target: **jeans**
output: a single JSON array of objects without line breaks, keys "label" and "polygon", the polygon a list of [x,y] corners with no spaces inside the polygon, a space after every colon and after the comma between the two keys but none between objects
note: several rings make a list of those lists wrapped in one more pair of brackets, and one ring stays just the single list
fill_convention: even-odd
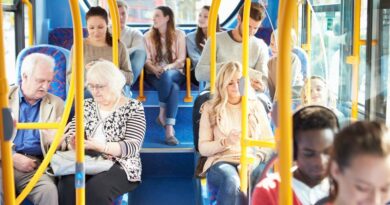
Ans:
[{"label": "jeans", "polygon": [[237,166],[226,162],[217,162],[208,170],[207,175],[207,182],[218,190],[216,199],[218,205],[239,205],[243,204],[243,199],[244,199],[243,195],[240,191],[240,180],[237,168]]},{"label": "jeans", "polygon": [[166,71],[161,75],[159,79],[153,74],[147,74],[147,82],[151,84],[158,92],[159,101],[162,108],[166,108],[166,120],[165,124],[170,125],[175,125],[176,120],[176,116],[178,108],[179,97],[180,85],[185,81],[185,77],[180,71],[173,69]]},{"label": "jeans", "polygon": [[130,61],[132,69],[133,75],[133,80],[132,84],[134,84],[137,80],[144,66],[146,59],[146,51],[141,49],[135,49],[137,50],[133,50],[130,54]]}]

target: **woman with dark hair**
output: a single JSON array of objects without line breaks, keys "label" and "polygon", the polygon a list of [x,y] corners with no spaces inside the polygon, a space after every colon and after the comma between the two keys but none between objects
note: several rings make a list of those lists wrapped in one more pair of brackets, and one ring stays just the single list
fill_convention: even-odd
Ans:
[{"label": "woman with dark hair", "polygon": [[[202,52],[207,39],[208,27],[208,20],[210,8],[210,6],[203,6],[198,16],[198,23],[196,31],[190,32],[192,33],[187,34],[186,39],[187,51],[188,55],[191,60],[191,68],[192,72],[191,76],[195,77],[192,79],[192,81],[197,83],[195,76],[194,69],[196,66],[199,60],[200,56]],[[216,31],[218,32],[220,31],[219,18],[217,18],[217,24]]]},{"label": "woman with dark hair", "polygon": [[346,204],[351,205],[358,205],[362,204],[369,205],[387,204],[390,200],[390,138],[389,131],[384,123],[373,121],[374,122],[361,121],[353,124],[345,128],[337,134],[334,142],[332,155],[331,156],[330,173],[332,180],[330,203],[328,204],[342,205]]},{"label": "woman with dark hair", "polygon": [[[91,7],[86,14],[86,21],[87,25],[88,37],[84,39],[83,43],[84,51],[84,65],[86,70],[92,66],[95,62],[101,59],[104,59],[109,61],[113,61],[112,45],[113,45],[112,37],[108,29],[108,15],[105,9],[98,6],[96,7]],[[126,84],[131,85],[133,79],[133,75],[126,48],[124,44],[119,41],[118,44],[119,64],[118,67],[125,76],[126,80]],[[68,70],[67,75],[67,79],[70,79],[71,70]]]},{"label": "woman with dark hair", "polygon": [[153,26],[145,35],[145,45],[147,52],[147,58],[145,66],[146,72],[147,72],[146,79],[158,92],[160,104],[160,110],[158,118],[156,119],[157,123],[165,128],[165,142],[169,145],[177,145],[179,142],[175,136],[174,126],[175,124],[178,107],[178,98],[180,86],[185,80],[183,69],[186,56],[185,33],[175,28],[174,15],[172,10],[166,6],[160,6],[155,9],[153,17]]}]

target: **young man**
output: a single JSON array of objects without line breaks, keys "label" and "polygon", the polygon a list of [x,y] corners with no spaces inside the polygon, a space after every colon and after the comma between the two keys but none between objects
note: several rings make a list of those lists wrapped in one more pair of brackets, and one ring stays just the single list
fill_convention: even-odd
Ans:
[{"label": "young man", "polygon": [[[303,108],[295,113],[293,117],[293,130],[294,152],[294,158],[297,166],[293,174],[293,205],[300,205],[313,204],[329,195],[329,181],[327,177],[327,169],[329,152],[332,145],[335,133],[339,127],[336,115],[330,109],[320,106],[309,106]],[[278,191],[280,182],[280,178],[278,174],[272,174],[260,181],[255,188],[252,198],[253,198],[252,205],[262,204],[273,205],[278,205]]]},{"label": "young man", "polygon": [[134,77],[133,80],[133,85],[137,80],[137,79],[140,74],[141,70],[142,70],[146,60],[146,52],[144,46],[144,42],[142,33],[137,29],[126,26],[128,15],[128,7],[127,3],[123,0],[117,0],[117,4],[119,12],[121,31],[120,40],[125,44],[129,54],[130,58],[131,67],[133,72]]},{"label": "young man", "polygon": [[[263,19],[265,18],[265,8],[258,3],[252,1],[250,10],[249,31],[249,67],[254,70],[259,71],[256,73],[261,73],[257,79],[251,78],[251,86],[258,92],[263,92],[266,88],[268,76],[268,69],[267,64],[269,56],[267,45],[262,40],[257,38],[254,36],[261,24]],[[241,61],[242,59],[242,34],[243,30],[242,26],[243,16],[243,7],[240,7],[239,14],[237,17],[237,24],[236,28],[230,31],[216,33],[217,49],[216,53],[217,73],[224,62],[236,60]],[[207,81],[206,89],[209,87],[210,75],[210,49],[211,43],[209,39],[206,43],[199,61],[195,69],[195,76],[198,81]]]},{"label": "young man", "polygon": [[[62,100],[58,97],[48,93],[48,89],[54,76],[54,70],[55,62],[52,57],[44,54],[34,53],[29,55],[23,60],[21,69],[22,81],[20,86],[13,86],[10,88],[9,95],[10,106],[16,120],[21,123],[28,122],[54,122],[59,121],[63,112],[64,104]],[[53,133],[46,130],[18,130],[12,139],[13,143],[13,156],[15,185],[17,192],[22,191],[32,178],[43,159],[53,139]],[[54,205],[58,204],[58,193],[56,185],[53,178],[46,174],[44,174],[27,197],[33,204],[42,205]],[[0,179],[1,184],[2,178]]]}]

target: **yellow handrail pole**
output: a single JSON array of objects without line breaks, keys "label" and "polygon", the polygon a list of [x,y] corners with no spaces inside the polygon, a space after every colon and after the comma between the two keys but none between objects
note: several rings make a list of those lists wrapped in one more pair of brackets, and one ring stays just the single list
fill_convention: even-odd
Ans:
[{"label": "yellow handrail pole", "polygon": [[[306,2],[307,23],[306,30],[307,36],[306,40],[307,40],[306,44],[302,45],[302,48],[306,51],[308,58],[308,62],[310,62],[311,58],[311,34],[312,36],[311,29],[311,8],[309,2]],[[307,100],[307,104],[311,104],[311,68],[312,67],[308,66],[307,75],[307,84],[305,92],[306,100]]]},{"label": "yellow handrail pole", "polygon": [[191,60],[190,58],[186,58],[186,95],[184,99],[184,102],[192,102],[193,98],[191,94]]},{"label": "yellow handrail pole", "polygon": [[276,147],[276,142],[271,142],[275,140],[273,139],[272,138],[272,141],[266,141],[260,140],[256,140],[248,138],[247,138],[245,143],[246,143],[247,146],[253,147],[253,146],[265,148],[270,148],[275,149]]},{"label": "yellow handrail pole", "polygon": [[347,63],[352,64],[352,96],[351,94],[352,99],[351,118],[353,121],[358,119],[358,107],[359,79],[359,74],[360,52],[360,48],[361,44],[360,39],[360,24],[361,4],[361,0],[355,0],[354,3],[354,18],[353,39],[353,49],[352,56],[348,56],[347,59]]},{"label": "yellow handrail pole", "polygon": [[144,74],[145,76],[144,72],[145,72],[144,70],[146,69],[142,69],[140,74],[139,81],[139,96],[137,98],[139,101],[144,102],[146,100],[146,96],[144,94],[144,77],[145,79]]},{"label": "yellow handrail pole", "polygon": [[209,27],[208,32],[211,43],[210,52],[210,93],[213,94],[215,90],[216,70],[216,28],[218,12],[220,4],[220,0],[213,0],[211,6],[209,17],[209,21],[208,23]]},{"label": "yellow handrail pole", "polygon": [[[76,170],[75,177],[76,199],[76,205],[85,205],[85,180],[84,157],[84,127],[83,123],[84,119],[84,70],[83,62],[84,60],[83,49],[83,37],[81,19],[80,10],[78,0],[69,0],[71,8],[73,25],[74,47],[73,56],[75,56],[73,63],[73,68],[75,69],[76,87],[75,113],[76,125]],[[113,45],[118,42],[114,37]],[[114,29],[117,26],[116,21],[113,25]],[[113,60],[118,59],[118,58],[113,57]],[[113,51],[117,51],[117,49]]]},{"label": "yellow handrail pole", "polygon": [[279,5],[280,7],[278,17],[279,15],[278,27],[280,30],[277,44],[278,48],[277,71],[278,86],[276,91],[279,99],[278,124],[280,137],[279,152],[280,159],[279,163],[281,182],[278,195],[279,204],[288,205],[292,205],[292,179],[290,169],[292,166],[292,126],[291,93],[291,36],[290,36],[292,25],[292,11],[296,5],[297,0],[281,0]]},{"label": "yellow handrail pole", "polygon": [[17,122],[16,127],[18,130],[33,129],[57,129],[62,125],[59,123],[18,123]]},{"label": "yellow handrail pole", "polygon": [[34,40],[33,23],[33,11],[32,4],[28,1],[30,0],[22,0],[22,3],[26,5],[28,10],[28,19],[29,35],[29,46],[32,46],[34,44]]},{"label": "yellow handrail pole", "polygon": [[[75,79],[75,74],[76,73],[72,72],[71,77],[71,81],[69,91],[67,97],[67,102],[65,106],[63,114],[53,141],[49,149],[46,154],[46,155],[41,164],[38,168],[36,172],[33,177],[24,189],[17,198],[16,200],[16,204],[20,204],[26,197],[27,196],[43,174],[48,166],[50,162],[52,157],[57,149],[58,146],[64,133],[65,125],[66,127],[68,117],[70,113],[71,108],[74,97],[75,88],[74,83]],[[30,127],[33,129],[44,129],[41,127]]]},{"label": "yellow handrail pole", "polygon": [[[6,139],[4,127],[4,115],[3,110],[8,109],[8,82],[6,78],[5,61],[5,57],[4,59],[5,54],[4,49],[3,29],[1,29],[0,32],[0,120],[1,152],[2,174],[2,184],[4,196],[4,200],[5,204],[10,205],[15,205],[15,189],[14,180],[13,165],[11,149],[12,142],[8,139]],[[3,28],[3,16],[2,7],[0,9],[0,27]]]},{"label": "yellow handrail pole", "polygon": [[111,15],[112,29],[112,40],[113,38],[112,45],[113,60],[112,58],[113,63],[117,66],[119,66],[119,62],[118,43],[120,34],[119,17],[119,12],[117,6],[116,0],[108,0],[109,10]]},{"label": "yellow handrail pole", "polygon": [[242,96],[241,103],[242,120],[241,121],[241,153],[240,162],[241,166],[240,170],[240,188],[243,193],[247,193],[248,182],[247,175],[248,169],[247,164],[248,166],[247,149],[247,144],[246,140],[248,135],[248,111],[247,107],[248,99],[248,88],[249,84],[248,73],[249,43],[249,18],[251,2],[250,0],[244,0],[244,10],[242,22],[242,70],[243,74],[242,78],[244,78],[244,92]]}]

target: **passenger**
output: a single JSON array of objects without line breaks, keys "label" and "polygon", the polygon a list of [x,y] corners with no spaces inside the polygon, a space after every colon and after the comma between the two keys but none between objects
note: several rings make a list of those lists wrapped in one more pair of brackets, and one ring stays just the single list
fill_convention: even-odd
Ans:
[{"label": "passenger", "polygon": [[313,105],[321,105],[330,108],[336,115],[341,125],[344,125],[346,120],[344,114],[337,109],[336,105],[336,101],[335,97],[330,89],[328,88],[326,83],[324,79],[318,76],[311,76],[310,81],[310,100],[307,95],[307,91],[305,90],[308,90],[309,84],[308,80],[306,80],[304,85],[301,91],[301,98],[302,106]]},{"label": "passenger", "polygon": [[[269,57],[267,45],[262,40],[257,38],[254,36],[261,24],[265,16],[265,10],[263,6],[256,2],[252,2],[250,10],[249,31],[250,38],[249,41],[249,64],[251,76],[255,76],[251,80],[251,84],[255,91],[260,92],[264,92],[267,86],[268,72],[267,62]],[[239,15],[237,15],[237,24],[236,28],[230,31],[223,32],[216,34],[217,48],[216,53],[217,73],[223,63],[234,60],[238,61],[242,61],[242,34],[243,30],[242,26],[243,14],[243,5],[239,11]],[[211,43],[210,38],[206,43],[201,56],[195,70],[195,75],[197,80],[206,82],[206,88],[209,88],[210,74],[210,49]]]},{"label": "passenger", "polygon": [[[127,98],[120,93],[125,83],[125,77],[113,63],[104,60],[97,62],[88,69],[87,74],[87,86],[94,98],[84,100],[84,119],[86,138],[84,146],[86,150],[97,152],[105,158],[115,160],[114,164],[108,171],[86,176],[86,204],[97,205],[105,205],[110,204],[119,196],[135,189],[141,181],[141,170],[140,151],[144,137],[146,124],[145,123],[144,109],[141,103],[133,99]],[[60,204],[67,205],[75,205],[75,179],[74,175],[67,175],[60,178],[58,186],[60,199]],[[65,139],[68,149],[74,149],[75,143],[75,120],[73,119],[68,130],[65,135]]]},{"label": "passenger", "polygon": [[[50,56],[39,53],[34,53],[25,57],[21,66],[21,86],[11,86],[9,93],[10,107],[13,112],[17,122],[21,123],[32,122],[58,122],[62,115],[64,107],[64,103],[61,98],[47,92],[54,77],[55,60]],[[51,130],[36,130],[19,130],[13,135],[12,142],[14,143],[12,156],[14,168],[15,187],[17,192],[21,192],[33,177],[37,169],[40,165],[54,138],[54,132]],[[58,193],[54,178],[44,173],[30,193],[27,197],[33,204],[40,205],[58,205]],[[1,171],[1,163],[0,165],[0,173]],[[0,177],[0,185],[2,180]]]},{"label": "passenger", "polygon": [[147,74],[146,79],[158,92],[160,104],[160,110],[159,115],[156,120],[157,123],[165,128],[165,143],[169,145],[177,145],[179,142],[175,136],[174,126],[176,121],[176,116],[178,108],[180,85],[184,82],[185,78],[183,70],[186,54],[185,36],[184,32],[175,28],[174,15],[172,9],[166,6],[160,6],[155,9],[153,17],[153,26],[145,35],[145,43],[147,51],[147,60],[145,66]]},{"label": "passenger", "polygon": [[352,205],[363,204],[374,204],[372,205],[387,204],[390,200],[390,138],[389,131],[384,123],[376,122],[367,122],[361,121],[353,124],[345,128],[336,136],[330,162],[330,174],[332,179],[331,194],[331,203],[327,204],[341,205],[346,204]]},{"label": "passenger", "polygon": [[[192,33],[187,34],[186,39],[187,51],[188,55],[191,60],[191,77],[194,77],[190,80],[194,83],[198,85],[199,83],[200,82],[196,81],[194,69],[198,63],[199,59],[207,40],[208,24],[208,20],[210,8],[210,6],[203,6],[198,16],[198,23],[196,31],[190,32]],[[217,18],[217,24],[216,31],[218,32],[220,31],[219,18]]]},{"label": "passenger", "polygon": [[[277,79],[277,43],[277,30],[273,30],[275,31],[271,34],[271,39],[270,46],[272,54],[272,56],[268,62],[268,85],[271,99],[275,100],[275,96]],[[303,84],[303,78],[301,66],[301,63],[297,55],[292,52],[291,53],[291,69],[292,77],[291,75],[292,80],[291,84],[293,89],[293,99],[299,98],[299,91],[300,91]],[[292,31],[291,36],[291,43],[292,49],[295,44],[296,40],[296,36],[294,31]]]},{"label": "passenger", "polygon": [[[89,11],[86,14],[86,18],[88,34],[87,38],[83,40],[84,54],[84,62],[85,70],[87,70],[97,61],[103,59],[113,61],[112,44],[112,37],[108,30],[108,16],[107,11],[98,6],[96,7],[90,7]],[[126,80],[126,84],[131,85],[133,80],[133,74],[131,66],[125,45],[119,41],[118,44],[119,68],[124,75]],[[67,78],[70,82],[70,75],[72,71],[69,69],[67,72]],[[72,51],[73,53],[73,46]]]},{"label": "passenger", "polygon": [[[130,62],[133,74],[133,84],[135,83],[143,68],[146,60],[146,53],[144,45],[143,36],[141,32],[137,29],[126,26],[128,15],[128,5],[126,1],[122,0],[117,0],[117,4],[119,12],[120,22],[120,38],[121,42],[125,45],[130,56]],[[110,30],[112,29],[110,26]]]},{"label": "passenger", "polygon": [[[316,202],[329,195],[329,181],[326,170],[328,165],[329,152],[333,143],[334,135],[339,126],[336,115],[329,109],[322,106],[307,106],[296,112],[293,116],[293,133],[294,155],[294,159],[297,166],[293,173],[292,185],[293,193],[293,205],[306,205],[315,204]],[[271,174],[259,182],[255,188],[252,199],[252,205],[262,204],[273,205],[278,205],[278,193],[280,181],[279,174]]]},{"label": "passenger", "polygon": [[[242,70],[241,65],[238,61],[228,62],[222,66],[217,76],[215,93],[211,101],[206,102],[202,108],[202,114],[200,122],[199,137],[199,151],[201,155],[207,157],[207,161],[205,162],[202,175],[207,173],[207,179],[209,184],[218,189],[218,193],[216,199],[218,204],[224,205],[229,204],[242,204],[242,197],[239,189],[240,185],[240,181],[238,173],[238,167],[240,162],[241,148],[240,142],[241,136],[241,102],[242,98],[239,91],[239,83],[242,76]],[[248,118],[249,134],[249,138],[260,139],[274,139],[265,110],[258,100],[249,100],[248,103],[249,114]],[[258,150],[254,154],[258,157],[260,161],[265,161],[268,156],[268,150]]]}]

